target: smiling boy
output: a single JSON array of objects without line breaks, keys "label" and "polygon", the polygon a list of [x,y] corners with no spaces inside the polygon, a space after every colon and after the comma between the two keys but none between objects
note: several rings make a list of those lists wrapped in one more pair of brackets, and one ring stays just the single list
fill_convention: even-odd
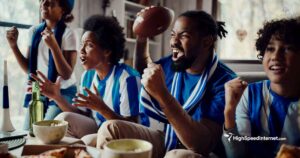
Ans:
[{"label": "smiling boy", "polygon": [[[300,99],[300,23],[295,19],[284,19],[266,23],[262,29],[258,33],[258,38],[256,42],[256,47],[259,52],[258,58],[262,60],[263,68],[267,75],[269,80],[258,82],[251,84],[247,87],[247,83],[239,78],[234,79],[225,84],[225,89],[226,97],[224,134],[223,139],[228,157],[232,158],[237,157],[274,157],[280,146],[283,143],[300,146],[300,125],[297,121],[299,115]],[[239,141],[229,140],[225,136],[231,133],[236,136],[262,137],[283,138],[282,140],[275,140]]]}]

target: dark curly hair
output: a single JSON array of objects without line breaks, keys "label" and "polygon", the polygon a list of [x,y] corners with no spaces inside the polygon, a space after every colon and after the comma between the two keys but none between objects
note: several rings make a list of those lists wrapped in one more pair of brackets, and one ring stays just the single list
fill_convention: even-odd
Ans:
[{"label": "dark curly hair", "polygon": [[110,62],[116,65],[123,56],[125,47],[125,39],[123,31],[123,29],[119,24],[117,20],[113,17],[107,17],[99,15],[93,15],[86,20],[84,24],[84,30],[86,31],[90,31],[94,33],[99,46],[104,49],[109,50],[111,51]]},{"label": "dark curly hair", "polygon": [[72,12],[72,8],[70,7],[67,1],[68,0],[58,0],[59,4],[59,6],[63,9],[64,13],[62,16],[63,21],[67,23],[70,22],[72,22],[74,18],[74,17],[71,12]]},{"label": "dark curly hair", "polygon": [[277,39],[284,42],[285,43],[294,46],[298,51],[300,47],[300,25],[299,16],[298,18],[288,19],[275,20],[265,23],[263,28],[258,31],[258,38],[256,41],[256,48],[259,52],[258,56],[257,54],[258,59],[262,60],[267,46],[272,36],[276,36]]},{"label": "dark curly hair", "polygon": [[[223,37],[225,38],[227,33],[229,33],[224,29],[225,25],[225,22],[223,22],[215,21],[213,17],[209,14],[204,11],[200,10],[201,11],[192,10],[191,11],[187,11],[179,15],[179,17],[184,17],[191,18],[195,23],[196,21],[196,26],[201,36],[204,36],[211,35],[214,39],[215,42],[217,40],[217,36],[222,39]],[[214,45],[212,45],[212,50],[214,47]]]},{"label": "dark curly hair", "polygon": [[192,11],[187,11],[179,15],[179,17],[187,17],[193,19],[193,21],[197,23],[196,26],[199,31],[200,34],[201,32],[201,35],[212,35],[215,39],[216,40],[218,35],[221,38],[225,37],[227,33],[228,32],[224,29],[225,23],[226,22],[219,22],[215,21],[213,17],[204,11],[200,11],[190,10]]}]

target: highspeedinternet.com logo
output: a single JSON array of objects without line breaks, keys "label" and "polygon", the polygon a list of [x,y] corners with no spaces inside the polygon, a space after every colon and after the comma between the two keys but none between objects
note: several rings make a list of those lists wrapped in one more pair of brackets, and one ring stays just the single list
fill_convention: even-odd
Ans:
[{"label": "highspeedinternet.com logo", "polygon": [[284,137],[276,137],[278,136],[274,137],[260,136],[251,137],[253,136],[241,136],[233,135],[235,134],[228,132],[230,133],[224,133],[224,137],[228,139],[229,142],[234,141],[240,141],[238,142],[243,141],[283,141],[287,139]]}]

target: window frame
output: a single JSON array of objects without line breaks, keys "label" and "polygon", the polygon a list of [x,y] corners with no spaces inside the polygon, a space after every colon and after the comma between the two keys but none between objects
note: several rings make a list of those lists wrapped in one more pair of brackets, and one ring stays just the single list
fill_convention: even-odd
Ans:
[{"label": "window frame", "polygon": [[0,21],[0,27],[10,27],[14,26],[18,28],[25,29],[29,29],[32,25],[17,23],[2,21]]},{"label": "window frame", "polygon": [[[22,129],[23,127],[23,123],[26,113],[26,112],[23,108],[23,98],[20,103],[17,103],[17,105],[13,104],[14,103],[10,101],[11,119],[15,128],[18,129]],[[14,22],[12,22],[8,19],[2,20],[4,19],[0,20],[0,28],[5,30],[14,26],[20,29],[28,31],[32,26],[36,25],[35,23],[29,24]],[[11,101],[13,97],[15,97],[13,93],[10,91],[13,89],[11,83],[7,83],[9,84],[9,98]],[[35,13],[38,14],[38,23],[42,22],[41,21],[40,9],[37,10],[39,11]],[[12,108],[16,108],[18,109],[14,111],[18,113],[17,115],[13,114],[12,113]],[[20,91],[26,90],[25,89],[25,87],[22,87]],[[4,31],[4,36],[1,38],[5,38],[6,35]],[[20,118],[15,116],[23,116]],[[37,2],[40,3],[40,0]],[[11,80],[7,81],[10,82],[11,82]],[[20,31],[19,34],[20,36]],[[1,82],[1,78],[0,80]],[[24,112],[21,112],[22,111]]]},{"label": "window frame", "polygon": [[[220,59],[221,61],[225,63],[240,64],[261,64],[261,60],[257,58],[258,59],[235,59],[231,58],[233,59]],[[220,2],[217,1],[219,0],[212,0],[212,14],[214,18],[218,21],[220,19],[218,19],[221,13],[220,10]],[[218,46],[218,42],[215,43],[215,47],[217,50]],[[217,52],[220,57],[221,50],[219,53],[219,51]],[[226,41],[226,36],[225,39]]]}]

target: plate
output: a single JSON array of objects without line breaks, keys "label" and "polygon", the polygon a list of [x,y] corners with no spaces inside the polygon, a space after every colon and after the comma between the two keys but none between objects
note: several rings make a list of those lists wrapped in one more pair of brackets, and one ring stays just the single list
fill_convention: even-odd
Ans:
[{"label": "plate", "polygon": [[87,151],[92,157],[96,158],[100,158],[101,156],[101,150],[93,147],[87,146],[86,151],[87,149]]},{"label": "plate", "polygon": [[25,144],[26,140],[24,137],[20,137],[22,138],[18,138],[6,140],[1,140],[0,143],[8,144],[8,149],[11,150],[19,147]]},{"label": "plate", "polygon": [[100,158],[100,149],[95,148],[93,147],[82,145],[25,145],[22,152],[21,156],[30,155],[37,155],[49,150],[57,149],[65,147],[68,149],[66,154],[65,157],[74,157],[74,150],[77,149],[81,149],[85,150],[94,158]]},{"label": "plate", "polygon": [[0,131],[0,141],[8,140],[12,139],[19,138],[26,136],[28,132],[26,131],[16,130],[12,132],[8,132]]}]

